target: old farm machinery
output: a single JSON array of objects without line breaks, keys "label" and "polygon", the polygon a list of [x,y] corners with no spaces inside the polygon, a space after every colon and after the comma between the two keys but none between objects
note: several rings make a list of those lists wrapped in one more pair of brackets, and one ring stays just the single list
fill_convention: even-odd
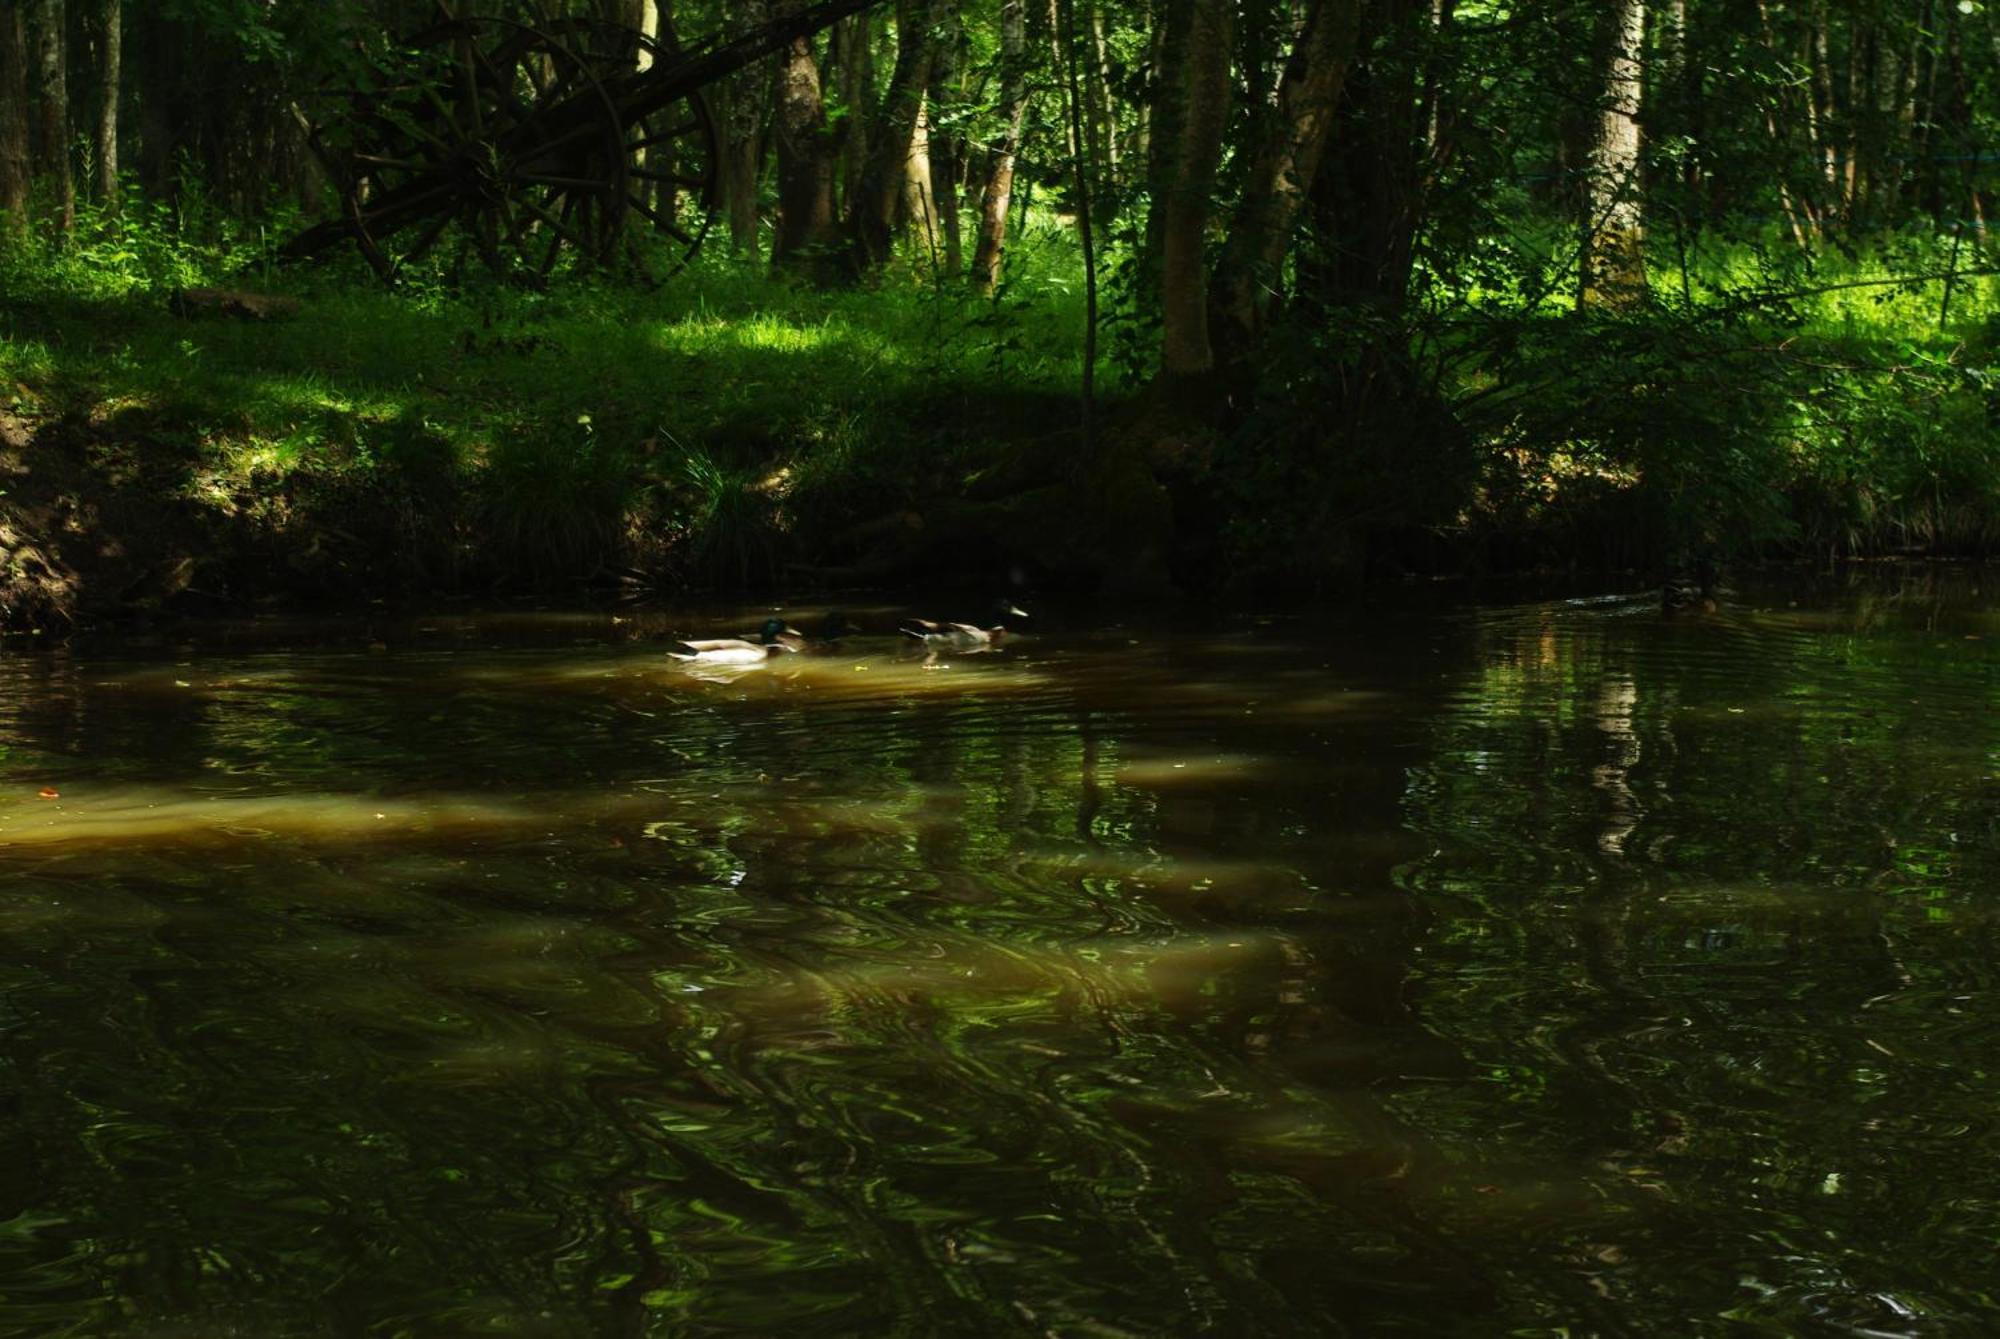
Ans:
[{"label": "old farm machinery", "polygon": [[340,213],[291,239],[285,254],[305,258],[351,242],[386,281],[454,235],[498,274],[546,277],[566,254],[590,266],[641,256],[640,236],[650,228],[682,263],[699,248],[716,210],[721,138],[704,90],[769,54],[881,2],[877,0],[817,0],[753,29],[699,47],[683,48],[670,30],[654,36],[591,17],[475,17],[461,0],[438,0],[439,18],[308,120],[313,145],[340,195]]}]

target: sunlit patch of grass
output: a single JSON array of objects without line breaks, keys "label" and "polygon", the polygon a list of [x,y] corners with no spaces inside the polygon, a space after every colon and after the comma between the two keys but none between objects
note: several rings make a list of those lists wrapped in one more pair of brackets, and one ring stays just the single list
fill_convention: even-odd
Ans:
[{"label": "sunlit patch of grass", "polygon": [[[347,259],[320,270],[270,267],[271,241],[200,210],[167,217],[140,209],[121,222],[90,216],[67,248],[44,237],[0,252],[0,281],[17,300],[0,315],[0,405],[50,417],[80,412],[114,432],[190,443],[226,488],[273,492],[334,477],[357,492],[399,490],[408,517],[423,517],[448,493],[500,530],[503,548],[541,546],[543,566],[599,561],[636,532],[669,536],[682,574],[713,581],[776,571],[797,552],[963,476],[986,453],[1047,427],[1009,407],[1073,395],[1080,370],[1082,283],[1069,232],[1038,222],[1017,239],[1003,298],[987,302],[933,272],[926,257],[897,263],[868,288],[826,291],[773,278],[762,264],[710,253],[664,287],[570,275],[541,291],[450,279],[444,261],[389,294]],[[1764,238],[1702,238],[1684,271],[1664,237],[1652,252],[1654,291],[1666,308],[1743,309],[1744,339],[1722,353],[1833,369],[1771,389],[1769,461],[1808,498],[1814,536],[1839,530],[1856,544],[1982,532],[2000,513],[2000,472],[1973,372],[1991,367],[2000,299],[1994,280],[1959,282],[1946,313],[1942,280],[1883,283],[1898,274],[1934,275],[1952,261],[1949,238],[1895,237],[1873,250],[1800,257]],[[1528,482],[1551,493],[1593,497],[1633,487],[1641,466],[1589,423],[1589,403],[1624,404],[1635,382],[1627,364],[1561,344],[1574,296],[1559,282],[1538,290],[1527,279],[1468,297],[1553,348],[1551,397],[1586,407],[1546,414],[1540,440],[1523,445],[1485,424],[1492,446],[1539,456]],[[165,294],[194,281],[282,289],[305,300],[299,319],[258,325],[175,319]],[[1455,391],[1469,398],[1504,373],[1472,356]],[[1699,425],[1703,381],[1695,375],[1676,403]],[[1553,267],[1568,244],[1553,227],[1537,242]],[[1677,421],[1644,433],[1688,437]]]},{"label": "sunlit patch of grass", "polygon": [[[200,498],[336,479],[363,491],[395,492],[409,473],[394,444],[417,426],[449,456],[449,470],[427,459],[428,477],[449,473],[503,549],[541,549],[541,568],[602,560],[634,526],[677,534],[683,572],[728,579],[774,570],[777,536],[804,514],[879,503],[907,481],[906,458],[914,443],[952,435],[951,421],[926,419],[944,386],[961,395],[1008,397],[1067,384],[1075,378],[1078,305],[1059,284],[996,308],[907,267],[866,291],[822,291],[775,279],[760,265],[710,255],[663,289],[572,276],[541,292],[480,283],[454,289],[441,273],[417,274],[403,292],[384,292],[343,261],[324,271],[266,268],[229,228],[212,220],[207,242],[145,214],[134,227],[89,217],[69,250],[41,240],[0,257],[18,304],[0,317],[0,396],[46,417],[81,411],[109,433],[170,438],[200,453]],[[166,309],[173,287],[203,282],[277,288],[305,301],[299,318],[266,324],[181,320]],[[994,358],[995,322],[1011,330],[1009,358]],[[415,519],[430,503],[411,500],[404,508]],[[1043,262],[1071,263],[1043,244]],[[248,257],[252,275],[231,271]]]}]

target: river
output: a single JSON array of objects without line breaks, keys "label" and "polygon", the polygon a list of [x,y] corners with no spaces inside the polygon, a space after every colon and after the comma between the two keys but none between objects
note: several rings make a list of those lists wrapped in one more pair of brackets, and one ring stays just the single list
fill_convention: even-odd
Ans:
[{"label": "river", "polygon": [[2000,1216],[2000,572],[1754,580],[1712,616],[1666,619],[1644,595],[1470,603],[1389,593],[1348,611],[1121,615],[1046,607],[1000,652],[926,660],[892,633],[898,609],[843,605],[871,635],[746,671],[689,671],[662,656],[663,635],[755,627],[762,608],[245,620],[0,654],[0,1333],[178,1335],[1990,1334]]}]

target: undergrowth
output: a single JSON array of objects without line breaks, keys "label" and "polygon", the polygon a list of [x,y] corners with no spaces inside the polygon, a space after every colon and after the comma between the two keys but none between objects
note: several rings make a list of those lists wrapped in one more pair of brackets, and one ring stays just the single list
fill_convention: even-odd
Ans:
[{"label": "undergrowth", "polygon": [[[443,585],[482,565],[564,579],[641,562],[655,579],[701,586],[752,587],[826,555],[856,526],[953,490],[996,450],[1066,426],[1081,364],[1081,273],[1065,227],[1039,219],[1009,249],[1009,286],[989,302],[909,261],[862,289],[827,291],[789,282],[716,246],[664,286],[570,274],[539,290],[494,283],[444,257],[387,292],[353,258],[310,269],[274,263],[285,221],[250,227],[207,208],[192,189],[174,207],[130,198],[119,215],[89,214],[67,240],[34,234],[0,245],[0,404],[17,418],[170,445],[190,458],[186,491],[209,506],[258,508],[302,490],[382,503],[416,580]],[[1427,260],[1409,309],[1294,313],[1249,413],[1222,444],[1203,531],[1223,571],[1245,581],[1323,584],[1375,563],[1440,568],[1476,563],[1644,567],[1699,551],[1726,557],[1992,550],[2000,535],[2000,284],[1964,239],[1908,233],[1806,253],[1759,235],[1653,238],[1653,302],[1634,314],[1578,316],[1566,281],[1562,231]],[[250,287],[302,299],[296,319],[257,324],[176,318],[166,296],[201,283]],[[1109,395],[1136,393],[1146,367],[1116,352],[1145,343],[1146,317],[1129,295],[1110,315]]]},{"label": "undergrowth", "polygon": [[1531,238],[1422,273],[1407,311],[1359,307],[1313,313],[1275,339],[1254,413],[1221,458],[1229,503],[1225,564],[1241,576],[1323,587],[1361,567],[1557,566],[1658,572],[1692,561],[1896,554],[1985,555],[2000,547],[2000,278],[1965,239],[1930,233],[1881,235],[1866,246],[1805,251],[1764,238],[1716,234],[1682,247],[1654,235],[1651,301],[1630,313],[1577,312],[1570,254],[1557,237]]},{"label": "undergrowth", "polygon": [[[766,580],[829,526],[905,500],[911,478],[932,475],[983,446],[960,430],[962,418],[990,428],[1024,397],[1067,394],[1078,380],[1080,288],[1075,259],[1052,226],[1037,223],[1010,249],[1011,283],[991,301],[916,267],[894,268],[867,290],[825,291],[773,278],[765,267],[712,250],[666,285],[569,275],[539,291],[450,274],[443,262],[388,292],[352,260],[317,268],[279,267],[268,256],[283,233],[138,206],[121,217],[89,216],[67,242],[35,236],[0,249],[0,404],[31,420],[83,420],[198,448],[209,490],[265,492],[287,479],[404,487],[416,449],[430,496],[459,498],[449,520],[551,574],[609,565],[640,526],[638,548],[667,563],[675,580],[742,586]],[[179,318],[167,309],[172,291],[201,284],[249,288],[302,299],[298,317],[259,323]]]}]

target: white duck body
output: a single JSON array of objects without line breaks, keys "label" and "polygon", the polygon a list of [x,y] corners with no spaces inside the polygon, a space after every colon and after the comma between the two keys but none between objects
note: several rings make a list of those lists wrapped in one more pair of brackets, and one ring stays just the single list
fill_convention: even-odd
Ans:
[{"label": "white duck body", "polygon": [[785,639],[797,639],[801,635],[774,617],[765,623],[759,642],[744,638],[677,641],[667,653],[670,657],[685,663],[730,666],[745,666],[763,664],[775,654],[796,649],[798,642]]}]

